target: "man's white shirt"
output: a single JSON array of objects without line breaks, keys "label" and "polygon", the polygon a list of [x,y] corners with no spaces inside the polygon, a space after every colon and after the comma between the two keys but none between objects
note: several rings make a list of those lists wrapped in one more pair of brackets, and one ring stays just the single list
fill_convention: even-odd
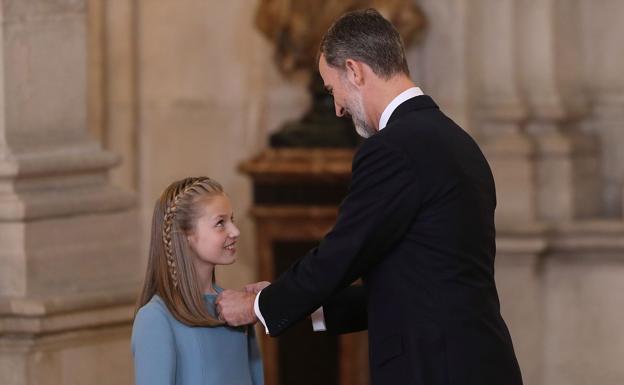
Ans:
[{"label": "man's white shirt", "polygon": [[390,102],[381,115],[379,122],[379,131],[386,127],[389,119],[396,108],[401,104],[411,98],[418,96],[425,95],[419,87],[411,87],[404,91],[398,95]]},{"label": "man's white shirt", "polygon": [[[423,91],[418,87],[411,87],[398,95],[388,104],[381,115],[378,126],[380,131],[386,127],[389,119],[396,108],[405,101],[414,97],[424,95]],[[326,326],[322,306],[315,311],[311,315],[313,330],[316,331],[326,331]],[[254,312],[258,319],[264,326],[266,334],[269,334],[268,328],[259,308],[259,298],[261,291],[256,296],[254,302]]]}]

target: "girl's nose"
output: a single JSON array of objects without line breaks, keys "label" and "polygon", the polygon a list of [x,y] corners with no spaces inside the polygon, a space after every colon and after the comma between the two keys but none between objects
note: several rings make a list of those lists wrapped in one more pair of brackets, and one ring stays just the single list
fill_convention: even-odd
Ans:
[{"label": "girl's nose", "polygon": [[236,225],[232,223],[231,226],[229,234],[229,237],[234,238],[238,238],[240,235],[240,231]]}]

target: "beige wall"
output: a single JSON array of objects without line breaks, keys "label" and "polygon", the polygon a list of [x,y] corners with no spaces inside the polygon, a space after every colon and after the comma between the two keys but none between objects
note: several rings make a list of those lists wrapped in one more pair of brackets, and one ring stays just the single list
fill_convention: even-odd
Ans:
[{"label": "beige wall", "polygon": [[253,229],[247,215],[250,205],[251,192],[248,180],[237,172],[237,165],[265,147],[268,132],[277,129],[284,120],[297,118],[306,108],[308,100],[304,84],[287,82],[271,64],[272,47],[253,27],[255,3],[250,1],[156,0],[106,2],[102,0],[91,0],[91,59],[91,129],[104,143],[106,147],[122,155],[125,161],[113,174],[114,181],[121,186],[138,192],[142,214],[144,260],[148,241],[149,225],[153,203],[165,186],[174,180],[191,175],[207,175],[221,182],[233,201],[236,216],[242,232],[238,261],[234,266],[222,268],[218,275],[225,286],[237,287],[255,279],[255,258]]}]

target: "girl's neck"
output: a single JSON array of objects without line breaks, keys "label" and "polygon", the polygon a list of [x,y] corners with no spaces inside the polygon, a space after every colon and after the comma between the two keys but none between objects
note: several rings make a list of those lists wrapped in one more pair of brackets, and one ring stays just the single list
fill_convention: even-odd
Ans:
[{"label": "girl's neck", "polygon": [[214,265],[208,264],[197,264],[195,266],[198,277],[200,289],[204,294],[216,294],[216,290],[214,286],[213,278],[214,270]]}]

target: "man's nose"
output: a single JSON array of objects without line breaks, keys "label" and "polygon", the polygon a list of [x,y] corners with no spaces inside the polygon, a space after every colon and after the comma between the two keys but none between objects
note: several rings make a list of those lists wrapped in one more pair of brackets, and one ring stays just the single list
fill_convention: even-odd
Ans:
[{"label": "man's nose", "polygon": [[345,109],[341,106],[334,102],[335,106],[335,112],[337,117],[341,117],[345,115]]}]

